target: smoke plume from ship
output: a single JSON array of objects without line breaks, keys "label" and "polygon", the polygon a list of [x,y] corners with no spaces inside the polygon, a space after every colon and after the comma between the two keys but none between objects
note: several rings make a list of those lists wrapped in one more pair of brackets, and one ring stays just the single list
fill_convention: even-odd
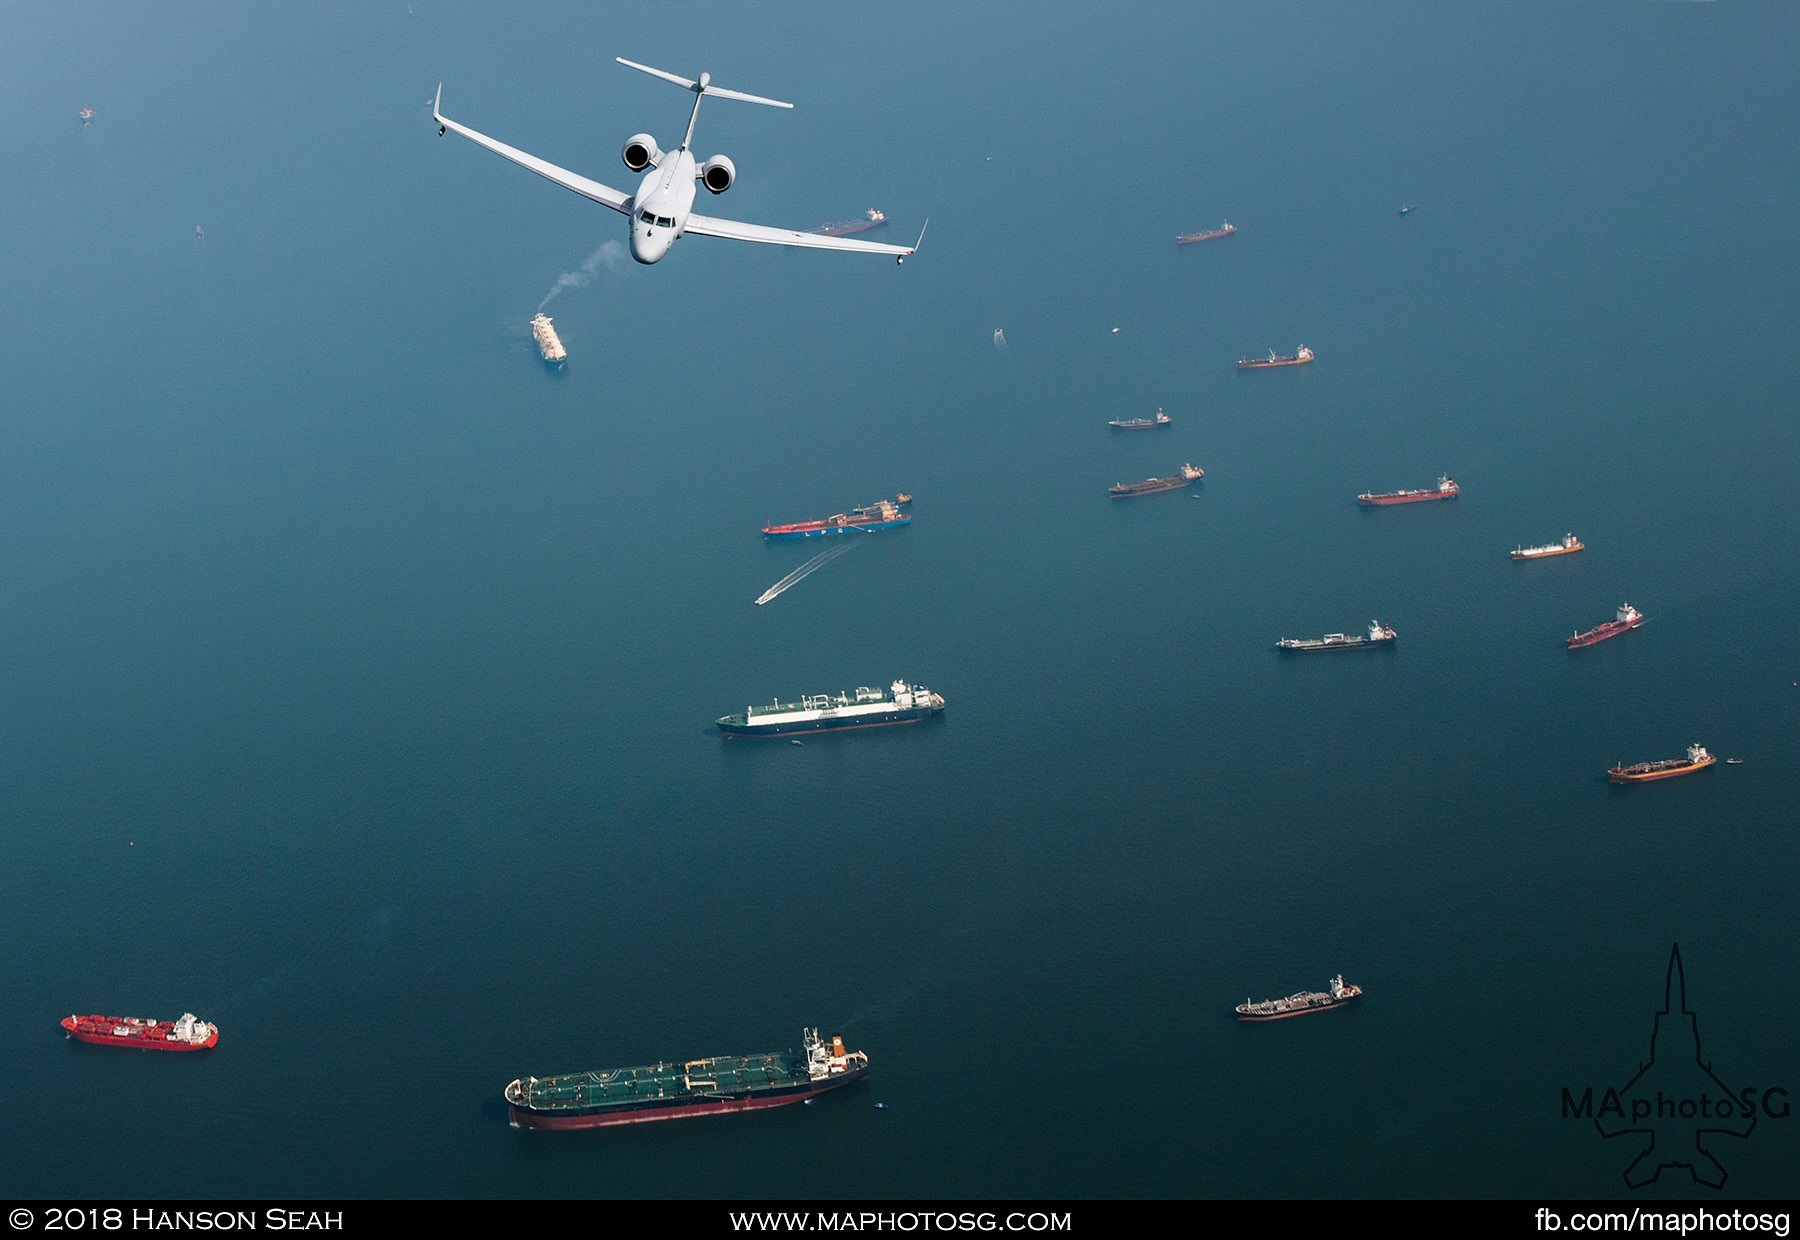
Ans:
[{"label": "smoke plume from ship", "polygon": [[556,296],[567,289],[576,289],[584,287],[594,279],[602,267],[614,267],[625,258],[626,251],[624,245],[616,240],[608,240],[600,245],[576,270],[563,272],[540,304],[537,311],[542,312]]}]

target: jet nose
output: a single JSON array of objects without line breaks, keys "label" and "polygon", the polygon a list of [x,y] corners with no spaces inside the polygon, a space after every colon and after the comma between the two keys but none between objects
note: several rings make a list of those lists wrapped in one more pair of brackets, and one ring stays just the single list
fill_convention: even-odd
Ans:
[{"label": "jet nose", "polygon": [[668,247],[667,240],[648,227],[640,226],[633,229],[630,245],[632,256],[638,263],[646,265],[653,264],[658,261],[666,254]]}]

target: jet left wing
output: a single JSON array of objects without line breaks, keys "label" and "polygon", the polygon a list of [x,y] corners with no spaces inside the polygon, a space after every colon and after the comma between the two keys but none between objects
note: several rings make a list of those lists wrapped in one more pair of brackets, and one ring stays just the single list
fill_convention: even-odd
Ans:
[{"label": "jet left wing", "polygon": [[918,247],[880,243],[803,231],[784,229],[690,214],[683,230],[684,234],[696,234],[743,241],[799,247],[864,252],[904,257],[915,253]]},{"label": "jet left wing", "polygon": [[624,214],[630,215],[631,196],[553,164],[448,119],[441,114],[441,84],[434,102],[434,118],[443,130],[453,131],[473,142],[590,200]]}]

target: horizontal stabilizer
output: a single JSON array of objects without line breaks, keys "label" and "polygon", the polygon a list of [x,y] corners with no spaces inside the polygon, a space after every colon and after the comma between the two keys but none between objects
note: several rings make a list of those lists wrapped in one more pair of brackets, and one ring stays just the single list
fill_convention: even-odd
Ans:
[{"label": "horizontal stabilizer", "polygon": [[789,109],[794,106],[790,103],[711,85],[710,75],[703,73],[698,82],[683,78],[675,74],[625,59],[621,57],[616,57],[617,62],[699,94]]}]

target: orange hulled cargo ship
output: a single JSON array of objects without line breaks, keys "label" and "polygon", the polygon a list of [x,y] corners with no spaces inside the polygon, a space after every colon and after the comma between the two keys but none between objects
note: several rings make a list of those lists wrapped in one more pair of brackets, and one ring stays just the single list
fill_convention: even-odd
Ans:
[{"label": "orange hulled cargo ship", "polygon": [[1608,770],[1610,783],[1649,782],[1698,772],[1714,765],[1717,759],[1702,746],[1695,744],[1689,746],[1685,757],[1644,762],[1628,765],[1622,764]]},{"label": "orange hulled cargo ship", "polygon": [[60,1024],[72,1039],[99,1045],[162,1051],[195,1051],[213,1048],[218,1040],[217,1026],[200,1020],[190,1013],[184,1013],[177,1021],[162,1021],[143,1018],[96,1015],[73,1015],[63,1018]]}]

